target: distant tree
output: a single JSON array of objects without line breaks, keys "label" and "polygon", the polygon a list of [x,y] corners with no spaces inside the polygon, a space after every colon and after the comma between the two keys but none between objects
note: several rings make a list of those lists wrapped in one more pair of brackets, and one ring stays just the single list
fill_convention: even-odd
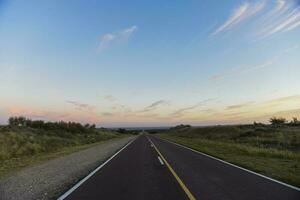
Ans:
[{"label": "distant tree", "polygon": [[22,116],[18,117],[19,126],[26,126],[26,118]]},{"label": "distant tree", "polygon": [[84,129],[85,128],[89,129],[90,128],[90,124],[88,123],[84,125]]},{"label": "distant tree", "polygon": [[34,120],[36,121],[32,121],[31,126],[33,128],[40,128],[40,129],[44,128],[45,130],[45,124],[43,120]]},{"label": "distant tree", "polygon": [[299,125],[300,125],[300,121],[295,117],[293,117],[292,121],[289,123],[292,125],[296,125],[294,126]]},{"label": "distant tree", "polygon": [[27,118],[25,122],[25,123],[27,127],[31,127],[32,121],[32,120]]},{"label": "distant tree", "polygon": [[25,117],[21,116],[17,117],[10,117],[8,121],[10,126],[26,126],[26,121],[27,119]]},{"label": "distant tree", "polygon": [[89,129],[93,129],[92,130],[96,129],[96,125],[95,124],[91,124],[93,125],[90,125]]},{"label": "distant tree", "polygon": [[44,122],[44,124],[42,126],[43,129],[48,130],[52,130],[57,129],[57,125],[55,121],[54,123],[52,122]]},{"label": "distant tree", "polygon": [[288,121],[284,118],[280,118],[272,117],[273,118],[269,118],[271,119],[269,120],[271,124],[277,126],[278,125],[282,125],[286,123]]},{"label": "distant tree", "polygon": [[291,121],[295,122],[299,122],[297,118],[298,117],[293,117],[293,120]]},{"label": "distant tree", "polygon": [[262,124],[264,123],[254,121],[253,124],[255,126],[265,126],[265,124]]},{"label": "distant tree", "polygon": [[88,133],[93,131],[96,129],[96,125],[94,124],[91,125],[89,124],[82,125],[81,123],[71,122],[66,122],[62,121],[56,122],[45,122],[42,120],[33,120],[26,118],[22,116],[17,116],[13,117],[9,117],[8,122],[10,126],[20,126],[33,128],[37,129],[52,130],[57,130],[61,131],[61,130],[72,133]]},{"label": "distant tree", "polygon": [[9,118],[8,122],[10,126],[17,126],[18,125],[16,119],[15,121],[15,117],[9,117]]}]

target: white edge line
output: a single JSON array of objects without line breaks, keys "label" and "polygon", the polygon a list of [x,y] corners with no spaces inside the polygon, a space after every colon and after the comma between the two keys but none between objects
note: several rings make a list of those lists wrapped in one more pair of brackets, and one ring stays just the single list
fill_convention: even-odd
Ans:
[{"label": "white edge line", "polygon": [[159,155],[158,157],[159,162],[160,160],[161,165],[164,165],[164,163],[160,157]]},{"label": "white edge line", "polygon": [[285,186],[295,190],[300,191],[300,188],[291,185],[280,181],[266,176],[255,172],[244,168],[228,162],[212,156],[207,154],[193,149],[183,145],[161,138],[160,138],[156,136],[152,136],[158,139],[160,139],[176,145],[190,150],[196,153],[206,156],[210,158],[221,162],[245,171],[252,174],[256,175],[269,180]]},{"label": "white edge line", "polygon": [[123,147],[113,155],[107,160],[99,166],[89,174],[78,182],[78,183],[71,188],[67,191],[61,196],[56,200],[62,200],[64,199],[69,195],[75,190],[92,176],[99,170],[103,167],[116,156],[123,150],[128,146],[134,141],[138,138],[138,136],[129,142]]}]

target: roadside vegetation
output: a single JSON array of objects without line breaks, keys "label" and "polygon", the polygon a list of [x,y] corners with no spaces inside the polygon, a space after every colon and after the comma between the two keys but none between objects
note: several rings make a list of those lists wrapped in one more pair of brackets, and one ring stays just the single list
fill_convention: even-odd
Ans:
[{"label": "roadside vegetation", "polygon": [[4,175],[17,169],[45,160],[80,150],[110,139],[126,136],[133,133],[128,131],[110,130],[102,128],[97,128],[93,123],[92,125],[88,124],[83,125],[79,123],[71,122],[45,122],[41,120],[33,120],[22,117],[9,117],[9,124],[4,126],[0,126],[0,176]]},{"label": "roadside vegetation", "polygon": [[268,125],[254,122],[254,124],[248,125],[213,126],[207,127],[193,127],[189,125],[180,125],[165,131],[159,133],[160,137],[182,144],[191,148],[208,154],[222,159],[257,172],[291,184],[300,187],[300,122],[295,118],[290,122],[283,118],[271,118]]}]

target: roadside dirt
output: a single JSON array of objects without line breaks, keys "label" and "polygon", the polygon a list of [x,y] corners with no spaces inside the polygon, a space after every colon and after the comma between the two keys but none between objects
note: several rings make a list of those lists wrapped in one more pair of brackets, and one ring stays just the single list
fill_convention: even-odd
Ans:
[{"label": "roadside dirt", "polygon": [[37,200],[55,199],[65,191],[111,156],[135,137],[128,137],[115,140],[107,141],[107,142],[90,148],[48,161],[42,164],[35,166],[26,168],[10,176],[0,180],[0,200],[28,200],[32,199]]}]

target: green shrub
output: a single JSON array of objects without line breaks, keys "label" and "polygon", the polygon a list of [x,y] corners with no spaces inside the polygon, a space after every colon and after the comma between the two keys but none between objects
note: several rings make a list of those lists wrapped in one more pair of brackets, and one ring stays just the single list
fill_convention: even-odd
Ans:
[{"label": "green shrub", "polygon": [[27,156],[33,156],[42,153],[46,153],[58,151],[60,149],[72,146],[88,144],[110,139],[119,136],[115,133],[104,129],[96,129],[94,125],[87,124],[83,125],[72,122],[45,122],[38,120],[34,121],[21,117],[13,117],[9,119],[10,125],[0,127],[0,161]]}]

